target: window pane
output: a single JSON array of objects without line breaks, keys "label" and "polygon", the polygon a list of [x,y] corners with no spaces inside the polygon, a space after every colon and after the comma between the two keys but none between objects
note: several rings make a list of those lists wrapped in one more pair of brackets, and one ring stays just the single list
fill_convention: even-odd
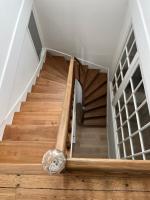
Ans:
[{"label": "window pane", "polygon": [[144,156],[146,156],[146,160],[150,160],[150,153],[148,153]]},{"label": "window pane", "polygon": [[122,157],[120,158],[124,157],[123,144],[119,144],[120,157]]},{"label": "window pane", "polygon": [[135,32],[132,32],[128,42],[127,45],[127,50],[129,51],[133,43],[135,38],[134,33]]},{"label": "window pane", "polygon": [[116,91],[116,85],[113,90],[114,95],[115,97]]},{"label": "window pane", "polygon": [[144,145],[144,149],[147,150],[149,150],[150,148],[150,127],[148,127],[140,133],[142,133],[142,136]]},{"label": "window pane", "polygon": [[119,112],[119,109],[118,102],[115,107],[116,117]]},{"label": "window pane", "polygon": [[133,145],[134,153],[138,153],[141,152],[141,147],[139,135],[140,134],[136,134],[136,135],[132,137],[132,141]]},{"label": "window pane", "polygon": [[115,85],[115,76],[112,82],[113,86]]},{"label": "window pane", "polygon": [[148,123],[149,121],[150,123],[150,117],[147,103],[145,103],[144,106],[142,106],[138,112],[140,121],[141,128],[142,127]]},{"label": "window pane", "polygon": [[138,84],[139,84],[142,79],[141,71],[139,66],[138,66],[132,78],[133,86],[135,88],[136,88]]},{"label": "window pane", "polygon": [[122,142],[122,136],[121,129],[120,129],[117,131],[118,135],[118,139],[119,143]]},{"label": "window pane", "polygon": [[120,64],[117,69],[116,75],[118,79],[120,72]]},{"label": "window pane", "polygon": [[117,124],[117,128],[119,128],[121,126],[120,121],[120,115],[119,115],[116,120]]},{"label": "window pane", "polygon": [[131,96],[132,92],[131,87],[131,83],[129,82],[125,90],[126,99],[127,99]]},{"label": "window pane", "polygon": [[129,135],[128,126],[126,122],[123,126],[124,139],[127,139],[125,138],[129,137]]},{"label": "window pane", "polygon": [[127,61],[126,61],[122,71],[123,75],[123,78],[125,76],[128,70],[128,65]]},{"label": "window pane", "polygon": [[128,157],[130,158],[127,158],[127,160],[132,160],[132,157]]},{"label": "window pane", "polygon": [[137,160],[143,160],[143,155],[137,155],[139,156],[135,156],[134,159]]},{"label": "window pane", "polygon": [[126,120],[127,119],[126,114],[125,108],[124,108],[121,113],[122,121],[123,124]]},{"label": "window pane", "polygon": [[132,96],[127,104],[128,115],[130,116],[135,110],[133,98]]},{"label": "window pane", "polygon": [[140,106],[140,105],[145,99],[146,98],[144,89],[143,82],[140,87],[138,89],[135,94],[136,99],[137,107]]},{"label": "window pane", "polygon": [[136,120],[136,116],[134,113],[133,118],[132,116],[129,120],[131,131],[131,133],[133,133],[138,130],[137,119]]},{"label": "window pane", "polygon": [[125,49],[121,59],[121,65],[123,65],[127,56],[126,57],[126,52]]},{"label": "window pane", "polygon": [[135,42],[131,50],[129,55],[129,59],[130,63],[134,60],[133,59],[136,54],[137,50],[136,44]]},{"label": "window pane", "polygon": [[129,156],[131,155],[131,149],[130,144],[130,140],[128,139],[129,140],[125,141],[126,155]]},{"label": "window pane", "polygon": [[119,88],[122,81],[121,76],[121,74],[117,81],[118,87]]},{"label": "window pane", "polygon": [[122,95],[121,94],[120,101],[120,108],[122,108],[125,104],[124,100],[124,96]]}]

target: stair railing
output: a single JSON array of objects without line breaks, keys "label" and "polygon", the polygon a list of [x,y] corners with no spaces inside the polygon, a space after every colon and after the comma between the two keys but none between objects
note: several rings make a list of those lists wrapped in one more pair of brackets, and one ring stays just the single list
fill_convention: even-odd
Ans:
[{"label": "stair railing", "polygon": [[44,170],[48,171],[49,174],[59,173],[65,168],[66,164],[66,155],[67,151],[66,149],[67,137],[69,128],[70,118],[70,112],[72,108],[72,98],[74,86],[74,79],[75,81],[74,74],[74,62],[75,60],[73,56],[70,61],[68,76],[67,81],[65,96],[63,106],[62,111],[59,128],[58,127],[58,131],[55,149],[50,150],[44,154],[43,158],[42,163]]}]

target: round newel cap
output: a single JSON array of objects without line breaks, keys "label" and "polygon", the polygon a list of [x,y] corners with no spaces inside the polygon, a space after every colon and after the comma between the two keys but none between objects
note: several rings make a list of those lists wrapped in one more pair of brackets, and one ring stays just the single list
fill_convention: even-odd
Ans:
[{"label": "round newel cap", "polygon": [[50,174],[57,174],[61,172],[65,167],[66,162],[66,158],[63,152],[59,150],[55,149],[51,150],[50,150],[45,153],[42,160],[43,169],[46,171]]}]

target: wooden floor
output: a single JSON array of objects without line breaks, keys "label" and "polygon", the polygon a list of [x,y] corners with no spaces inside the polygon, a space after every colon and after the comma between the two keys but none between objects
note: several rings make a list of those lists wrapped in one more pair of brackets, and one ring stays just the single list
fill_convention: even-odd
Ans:
[{"label": "wooden floor", "polygon": [[62,200],[108,200],[150,200],[150,176],[134,176],[134,177],[127,175],[116,175],[102,174],[100,175],[93,172],[89,173],[83,172],[68,172],[59,176],[37,175],[4,175],[0,175],[0,200]]},{"label": "wooden floor", "polygon": [[91,127],[79,126],[78,125],[76,135],[77,133],[76,139],[77,137],[76,142],[73,147],[73,157],[82,158],[107,158],[108,156],[108,150],[107,139],[107,135],[106,128],[95,127]]}]

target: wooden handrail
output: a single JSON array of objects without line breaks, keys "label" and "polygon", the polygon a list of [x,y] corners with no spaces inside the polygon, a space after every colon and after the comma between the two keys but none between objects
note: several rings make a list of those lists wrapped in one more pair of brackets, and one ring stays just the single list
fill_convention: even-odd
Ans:
[{"label": "wooden handrail", "polygon": [[69,69],[68,77],[67,82],[66,90],[62,112],[61,116],[60,123],[58,131],[56,146],[56,149],[61,151],[65,153],[66,145],[67,136],[68,132],[68,126],[70,114],[71,101],[73,85],[74,71],[74,57],[72,57],[70,62]]},{"label": "wooden handrail", "polygon": [[138,173],[136,172],[143,173],[149,173],[150,175],[150,161],[148,160],[131,160],[105,159],[79,158],[67,158],[66,168],[70,170],[90,170],[102,172],[119,173],[124,173],[122,172],[129,173],[134,173],[132,172]]},{"label": "wooden handrail", "polygon": [[75,60],[73,56],[70,61],[68,76],[67,81],[66,89],[62,111],[59,128],[58,127],[58,131],[55,149],[51,149],[44,154],[42,161],[43,168],[49,173],[51,174],[55,173],[59,173],[65,168],[66,164],[66,145],[67,141],[68,131],[70,116],[71,103],[73,90],[74,76],[74,62]]}]

